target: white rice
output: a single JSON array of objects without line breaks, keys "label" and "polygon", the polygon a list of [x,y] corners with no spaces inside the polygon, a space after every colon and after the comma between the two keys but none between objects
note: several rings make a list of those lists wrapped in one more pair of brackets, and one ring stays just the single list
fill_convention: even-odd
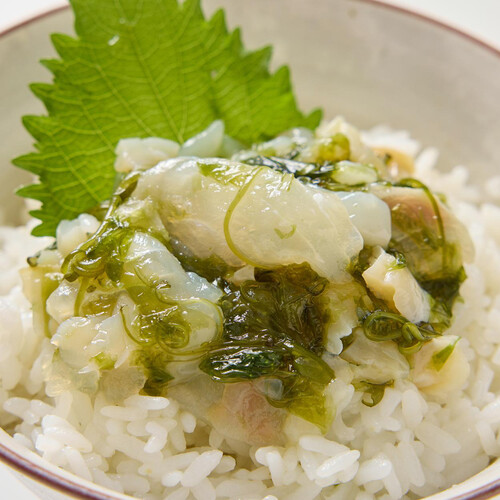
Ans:
[{"label": "white rice", "polygon": [[[313,426],[292,425],[288,434],[299,436],[295,445],[287,447],[272,446],[257,448],[227,439],[182,409],[174,399],[133,395],[119,405],[107,403],[101,393],[91,397],[75,390],[68,390],[53,398],[46,396],[42,380],[42,366],[50,361],[52,353],[47,339],[37,337],[31,325],[30,303],[22,296],[17,270],[25,264],[25,257],[48,242],[29,236],[30,227],[1,228],[0,279],[0,390],[1,422],[18,442],[59,466],[96,483],[143,499],[210,500],[218,498],[304,500],[315,498],[369,500],[374,498],[386,500],[428,495],[465,479],[486,467],[500,452],[500,207],[478,201],[489,198],[498,200],[498,178],[482,190],[470,184],[467,170],[461,166],[445,174],[433,169],[438,152],[428,148],[416,158],[416,176],[436,191],[444,192],[454,212],[468,227],[476,247],[475,262],[465,267],[469,278],[460,290],[465,302],[456,303],[455,322],[448,333],[462,337],[462,346],[471,368],[471,374],[463,391],[457,391],[444,401],[422,394],[410,380],[399,381],[385,392],[383,400],[373,408],[366,407],[352,385],[349,370],[339,370],[332,391],[337,410],[335,421],[324,438]],[[415,156],[420,146],[405,133],[379,128],[364,136],[369,143],[390,145]]]}]

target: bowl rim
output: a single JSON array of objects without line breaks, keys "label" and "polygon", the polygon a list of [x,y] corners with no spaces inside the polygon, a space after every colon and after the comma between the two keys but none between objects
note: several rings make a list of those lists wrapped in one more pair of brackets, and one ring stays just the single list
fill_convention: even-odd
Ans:
[{"label": "bowl rim", "polygon": [[[102,491],[93,490],[90,483],[86,486],[87,481],[75,475],[74,480],[68,477],[59,475],[30,460],[0,442],[0,461],[12,468],[36,481],[77,499],[92,500],[115,500],[119,497],[124,498],[123,494],[109,490],[109,493]],[[500,47],[445,22],[428,15],[415,11],[405,7],[387,3],[383,0],[353,0],[353,2],[373,5],[379,8],[390,10],[414,18],[424,23],[430,24],[459,36],[500,58]],[[483,500],[492,499],[494,495],[500,493],[500,477],[468,492],[454,496],[452,500]],[[0,31],[0,39],[35,22],[70,9],[69,4],[56,7],[49,8],[14,24]]]},{"label": "bowl rim", "polygon": [[423,13],[415,11],[409,8],[388,3],[383,0],[353,0],[356,2],[375,5],[391,10],[419,19],[419,20],[433,25],[440,28],[444,29],[470,41],[491,52],[495,55],[500,57],[500,46],[479,37],[446,22]]},{"label": "bowl rim", "polygon": [[109,493],[102,491],[96,491],[90,486],[86,486],[84,479],[69,472],[68,475],[72,476],[76,479],[61,476],[37,463],[9,448],[4,444],[0,442],[0,461],[19,472],[30,477],[30,478],[77,499],[88,500],[117,500],[119,493],[109,490]]}]

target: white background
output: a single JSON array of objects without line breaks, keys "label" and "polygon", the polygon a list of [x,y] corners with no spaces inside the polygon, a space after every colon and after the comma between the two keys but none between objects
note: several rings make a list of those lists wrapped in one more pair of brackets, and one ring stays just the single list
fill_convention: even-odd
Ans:
[{"label": "white background", "polygon": [[[484,41],[500,48],[500,0],[383,0],[388,3],[411,9],[443,21]],[[66,0],[0,0],[0,33],[6,29],[32,16],[46,11],[51,8],[67,4]],[[1,487],[0,498],[5,499],[28,500],[39,500],[36,496],[25,488],[10,472],[4,465],[0,463],[0,483]]]}]

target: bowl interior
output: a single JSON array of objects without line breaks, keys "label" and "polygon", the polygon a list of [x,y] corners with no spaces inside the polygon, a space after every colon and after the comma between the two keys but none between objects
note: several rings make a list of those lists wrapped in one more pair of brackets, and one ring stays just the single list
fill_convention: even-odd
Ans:
[{"label": "bowl interior", "polygon": [[459,164],[467,165],[474,173],[474,180],[482,181],[500,168],[500,149],[497,142],[500,129],[500,52],[485,47],[462,34],[396,9],[369,1],[315,0],[313,9],[301,0],[247,1],[243,0],[208,0],[204,3],[210,11],[223,4],[232,25],[242,24],[245,37],[251,46],[269,44],[275,47],[275,64],[290,64],[294,84],[303,108],[323,107],[327,119],[340,114],[363,129],[383,123],[395,128],[407,130],[424,145],[438,147],[442,153],[440,167],[446,169]]}]

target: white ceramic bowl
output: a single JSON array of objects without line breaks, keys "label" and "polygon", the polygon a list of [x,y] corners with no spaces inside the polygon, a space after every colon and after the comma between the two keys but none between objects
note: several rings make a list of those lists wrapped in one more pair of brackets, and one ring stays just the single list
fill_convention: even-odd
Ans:
[{"label": "white ceramic bowl", "polygon": [[[271,43],[275,48],[274,64],[290,63],[297,94],[304,110],[321,105],[329,117],[341,114],[360,127],[369,127],[382,122],[397,128],[406,129],[425,144],[436,146],[441,150],[441,167],[445,169],[456,164],[467,164],[473,173],[473,182],[480,182],[500,171],[500,52],[457,31],[423,17],[370,0],[251,0],[204,0],[207,13],[222,5],[226,8],[230,25],[243,25],[245,39],[250,47]],[[20,117],[25,114],[40,113],[44,110],[28,90],[28,82],[49,80],[49,75],[37,62],[40,58],[53,56],[48,34],[56,31],[72,33],[72,16],[68,9],[60,9],[22,24],[0,35],[0,94],[2,101],[0,120],[0,192],[8,223],[17,223],[22,202],[13,195],[14,187],[29,180],[28,175],[10,165],[10,159],[30,150],[32,140],[21,126]],[[21,479],[43,499],[67,498],[67,494],[80,498],[103,500],[130,498],[97,486],[47,463],[35,454],[24,449],[4,432],[0,430],[0,458],[17,470]],[[456,500],[492,498],[500,492],[500,463],[496,462],[470,480],[434,496],[433,500]]]}]

